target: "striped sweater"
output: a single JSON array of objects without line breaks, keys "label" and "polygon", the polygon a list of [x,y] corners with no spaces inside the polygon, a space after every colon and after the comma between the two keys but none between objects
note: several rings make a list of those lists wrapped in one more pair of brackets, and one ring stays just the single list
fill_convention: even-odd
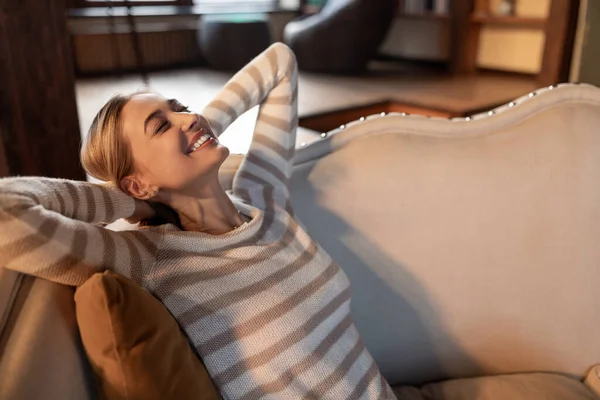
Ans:
[{"label": "striped sweater", "polygon": [[105,229],[99,224],[132,216],[135,201],[120,191],[89,183],[45,178],[6,178],[0,180],[0,265],[66,285],[80,285],[95,272],[111,269],[129,277],[159,298],[175,317],[202,359],[225,399],[395,399],[394,395],[359,336],[349,312],[350,293],[349,282],[337,264],[296,222],[291,212],[288,184],[292,168],[297,120],[297,69],[294,54],[284,45],[276,43],[236,74],[203,112],[217,135],[246,110],[260,103],[259,114],[251,146],[233,181],[234,204],[250,221],[237,229],[221,235],[179,230],[172,224],[115,233]]}]

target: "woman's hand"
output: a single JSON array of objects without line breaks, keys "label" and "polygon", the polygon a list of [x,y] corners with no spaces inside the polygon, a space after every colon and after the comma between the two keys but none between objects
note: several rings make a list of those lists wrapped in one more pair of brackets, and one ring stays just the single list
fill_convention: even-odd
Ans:
[{"label": "woman's hand", "polygon": [[134,213],[130,217],[125,219],[128,222],[134,224],[139,222],[145,219],[155,216],[155,210],[145,201],[137,199],[133,199],[135,200],[135,209]]}]

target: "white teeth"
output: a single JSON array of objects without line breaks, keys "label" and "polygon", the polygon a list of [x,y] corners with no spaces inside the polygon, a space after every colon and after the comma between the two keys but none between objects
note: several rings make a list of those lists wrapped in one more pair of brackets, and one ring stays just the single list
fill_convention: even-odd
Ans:
[{"label": "white teeth", "polygon": [[212,137],[211,136],[211,135],[207,133],[206,133],[203,135],[193,144],[192,148],[192,152],[198,149],[203,144]]}]

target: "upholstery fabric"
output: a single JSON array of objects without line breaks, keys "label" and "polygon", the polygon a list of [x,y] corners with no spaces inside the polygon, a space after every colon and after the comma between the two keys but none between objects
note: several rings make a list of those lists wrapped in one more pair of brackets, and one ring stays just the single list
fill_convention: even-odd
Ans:
[{"label": "upholstery fabric", "polygon": [[577,380],[560,375],[543,373],[533,373],[529,374],[521,374],[452,380],[439,383],[426,385],[420,390],[410,387],[393,388],[399,400],[528,400],[596,400],[600,399],[590,389]]},{"label": "upholstery fabric", "polygon": [[352,312],[359,331],[388,381],[393,384],[417,384],[451,378],[537,371],[555,371],[583,378],[591,366],[600,362],[600,308],[596,307],[600,282],[600,108],[600,89],[584,85],[567,85],[519,99],[514,107],[500,107],[493,116],[475,116],[469,121],[389,114],[351,123],[296,154],[296,169],[292,179],[292,202],[299,220],[345,271],[353,286]]},{"label": "upholstery fabric", "polygon": [[76,290],[75,296],[77,320],[85,349],[95,373],[97,374],[104,398],[111,400],[191,399],[198,400],[215,400],[220,398],[204,366],[195,354],[174,319],[163,305],[148,292],[123,276],[108,271],[93,276]]}]

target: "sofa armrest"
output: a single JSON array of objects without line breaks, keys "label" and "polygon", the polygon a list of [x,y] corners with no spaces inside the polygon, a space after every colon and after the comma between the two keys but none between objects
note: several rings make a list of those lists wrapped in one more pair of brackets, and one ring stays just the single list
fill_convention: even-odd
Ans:
[{"label": "sofa armrest", "polygon": [[18,273],[0,267],[0,350],[0,399],[36,399],[40,398],[59,399],[93,399],[97,397],[91,371],[80,340],[76,323],[72,288]]}]

